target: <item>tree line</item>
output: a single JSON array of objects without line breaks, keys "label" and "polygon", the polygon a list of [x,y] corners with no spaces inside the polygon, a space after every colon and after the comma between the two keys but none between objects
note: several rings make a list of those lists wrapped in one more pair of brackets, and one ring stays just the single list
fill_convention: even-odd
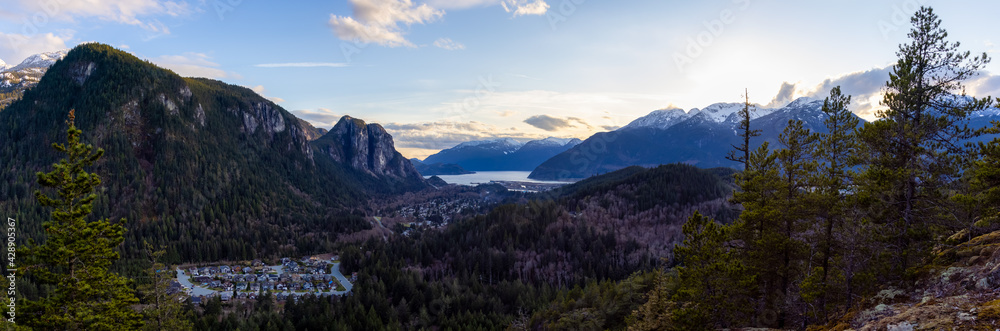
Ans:
[{"label": "tree line", "polygon": [[749,126],[751,107],[748,101],[740,113],[742,144],[735,147],[729,158],[744,165],[735,178],[738,187],[732,200],[744,208],[734,223],[722,225],[696,212],[683,227],[684,241],[674,249],[679,265],[674,276],[661,276],[648,296],[649,301],[635,312],[631,330],[669,329],[686,330],[752,326],[759,327],[804,329],[809,325],[824,325],[854,308],[860,299],[885,286],[905,287],[921,275],[920,265],[930,257],[932,248],[956,234],[960,242],[997,229],[1000,138],[987,143],[968,142],[984,134],[997,133],[1000,123],[985,129],[969,128],[969,118],[995,104],[992,98],[966,97],[962,82],[976,75],[990,59],[985,53],[977,56],[959,50],[959,43],[947,41],[947,33],[933,9],[924,6],[911,19],[910,43],[900,45],[877,120],[860,125],[848,108],[852,98],[833,87],[822,108],[828,133],[811,133],[797,120],[790,120],[774,149],[767,143],[752,149],[749,142],[760,133]]}]

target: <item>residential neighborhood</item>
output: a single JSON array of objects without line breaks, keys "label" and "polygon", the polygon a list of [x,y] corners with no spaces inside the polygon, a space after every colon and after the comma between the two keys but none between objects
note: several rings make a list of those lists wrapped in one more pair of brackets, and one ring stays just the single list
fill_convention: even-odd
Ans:
[{"label": "residential neighborhood", "polygon": [[267,265],[261,260],[248,261],[232,264],[189,266],[177,268],[177,280],[171,288],[175,291],[184,291],[191,299],[193,303],[198,303],[208,297],[219,296],[222,301],[239,300],[253,300],[264,293],[271,292],[279,302],[289,296],[310,294],[321,295],[342,295],[351,291],[352,283],[339,270],[339,257],[335,254],[325,254],[305,257],[300,259],[282,258],[279,265]]}]

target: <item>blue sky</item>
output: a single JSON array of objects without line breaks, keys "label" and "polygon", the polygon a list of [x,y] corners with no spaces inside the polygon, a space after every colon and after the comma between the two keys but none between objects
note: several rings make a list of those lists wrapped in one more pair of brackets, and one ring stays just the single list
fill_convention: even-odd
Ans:
[{"label": "blue sky", "polygon": [[[780,105],[800,96],[823,97],[833,85],[845,85],[845,92],[855,95],[854,111],[870,119],[899,43],[905,43],[909,17],[920,4],[934,7],[953,41],[962,41],[962,49],[997,56],[1000,29],[994,25],[1000,2],[911,0],[871,1],[776,1],[754,0],[713,1],[503,0],[362,0],[317,1],[189,0],[4,0],[0,10],[0,59],[14,65],[30,54],[67,48],[89,40],[110,44],[186,76],[208,77],[250,87],[315,125],[328,128],[344,114],[383,124],[395,137],[397,146],[407,157],[421,157],[464,141],[496,137],[527,139],[551,136],[584,138],[596,132],[613,129],[658,108],[701,108],[716,102],[737,102],[747,87],[753,103]],[[970,95],[1000,95],[1000,61],[988,65],[981,77],[968,83]]]}]

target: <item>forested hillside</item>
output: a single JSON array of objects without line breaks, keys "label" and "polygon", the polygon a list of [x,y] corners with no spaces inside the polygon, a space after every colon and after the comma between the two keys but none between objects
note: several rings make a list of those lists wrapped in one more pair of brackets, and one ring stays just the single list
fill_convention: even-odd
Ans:
[{"label": "forested hillside", "polygon": [[22,221],[24,238],[38,238],[43,212],[34,201],[35,173],[51,165],[58,157],[48,145],[65,137],[65,117],[71,109],[76,109],[76,123],[83,132],[83,140],[107,151],[95,170],[104,181],[94,210],[97,217],[127,218],[127,239],[121,250],[127,255],[140,250],[143,239],[167,247],[166,260],[176,262],[294,255],[329,250],[337,235],[369,227],[349,206],[379,195],[397,192],[423,184],[398,185],[397,181],[365,174],[315,151],[311,140],[318,132],[276,105],[248,89],[213,80],[184,78],[103,44],[83,44],[51,67],[36,88],[27,91],[23,98],[0,113],[0,170],[0,208],[8,215]]},{"label": "forested hillside", "polygon": [[[307,299],[309,304],[287,303],[283,317],[273,316],[253,323],[277,323],[279,317],[299,329],[330,325],[334,329],[414,329],[436,327],[456,329],[504,329],[517,317],[528,323],[533,312],[548,305],[551,300],[578,292],[565,292],[576,286],[614,286],[608,282],[627,279],[634,273],[647,272],[631,290],[637,302],[624,303],[613,312],[602,312],[619,317],[610,319],[608,325],[623,325],[623,318],[640,304],[651,278],[648,272],[668,264],[661,259],[680,238],[681,224],[693,210],[711,211],[721,219],[734,216],[733,207],[726,201],[732,191],[731,180],[714,172],[685,165],[668,165],[653,169],[633,168],[595,178],[555,194],[541,194],[524,203],[501,205],[487,214],[456,221],[444,229],[415,232],[408,236],[397,236],[387,242],[377,238],[345,248],[341,255],[343,272],[360,272],[354,294],[343,298]],[[234,320],[218,324],[205,317],[204,328],[230,328],[245,322]],[[315,316],[323,311],[351,313]],[[640,205],[632,201],[637,197],[646,197]],[[302,314],[300,310],[312,311],[314,315]]]}]

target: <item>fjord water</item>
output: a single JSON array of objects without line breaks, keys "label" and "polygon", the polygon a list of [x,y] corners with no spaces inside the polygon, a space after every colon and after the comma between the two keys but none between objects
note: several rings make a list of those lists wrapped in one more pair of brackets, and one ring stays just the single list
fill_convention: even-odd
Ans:
[{"label": "fjord water", "polygon": [[[467,185],[476,185],[490,182],[491,181],[511,181],[537,183],[566,183],[558,181],[542,181],[527,178],[531,171],[480,171],[473,174],[457,175],[438,175],[441,179],[450,184]],[[429,178],[429,175],[424,178]]]}]

